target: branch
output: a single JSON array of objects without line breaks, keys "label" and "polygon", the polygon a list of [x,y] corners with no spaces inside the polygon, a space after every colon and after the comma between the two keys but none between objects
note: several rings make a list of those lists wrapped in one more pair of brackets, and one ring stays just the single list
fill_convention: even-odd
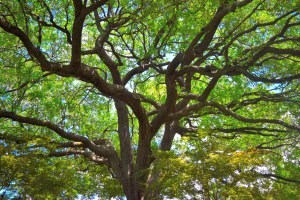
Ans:
[{"label": "branch", "polygon": [[[300,57],[300,50],[292,49],[287,49],[289,48],[284,49],[280,49],[273,47],[266,47],[264,48],[267,53],[282,54],[288,54],[296,57]],[[299,24],[300,26],[300,21]]]},{"label": "branch", "polygon": [[238,34],[232,38],[228,44],[224,46],[225,47],[221,50],[221,54],[223,54],[224,51],[228,51],[228,48],[232,45],[234,41],[238,39],[240,37],[246,34],[256,30],[257,28],[267,26],[273,25],[277,23],[278,21],[295,12],[299,9],[298,8],[296,9],[295,9],[281,16],[270,22],[259,24],[257,24],[250,28]]},{"label": "branch", "polygon": [[295,141],[290,143],[286,143],[282,144],[272,147],[263,147],[263,145],[269,144],[275,141],[288,140],[294,138],[295,140],[295,136],[291,136],[293,137],[283,138],[276,138],[267,142],[262,143],[255,148],[260,149],[274,149],[282,147],[282,146],[293,145],[297,142]]},{"label": "branch", "polygon": [[[111,96],[118,97],[129,105],[137,117],[139,119],[146,123],[148,122],[147,114],[145,110],[142,106],[140,100],[135,98],[135,96],[131,93],[124,87],[120,85],[113,84],[109,84],[99,76],[98,72],[90,66],[80,63],[80,55],[81,51],[79,46],[79,53],[77,56],[77,51],[78,45],[76,41],[76,37],[73,36],[74,43],[72,50],[72,58],[79,57],[79,61],[77,58],[74,60],[72,65],[64,65],[56,63],[49,63],[45,57],[39,49],[35,47],[28,37],[19,27],[13,26],[9,23],[1,18],[0,21],[0,26],[6,31],[20,38],[29,53],[33,55],[40,63],[41,67],[43,71],[48,71],[53,72],[61,76],[68,77],[68,76],[79,77],[86,82],[93,83],[97,89],[106,95]],[[100,56],[107,55],[104,51]],[[76,70],[74,70],[74,61],[76,65]],[[111,67],[110,63],[104,63]],[[103,58],[104,62],[107,57]],[[75,23],[73,28],[75,28]]]},{"label": "branch", "polygon": [[[9,135],[4,133],[0,133],[0,140],[9,141],[15,142],[17,144],[27,143],[27,142],[31,140],[29,139],[24,139],[24,138],[12,135]],[[37,138],[42,138],[40,137],[34,137]]]},{"label": "branch", "polygon": [[221,72],[220,74],[219,72],[217,76],[212,78],[212,79],[207,86],[203,92],[199,98],[198,96],[198,100],[201,102],[202,102],[206,101],[210,93],[214,88],[216,85],[218,81],[221,76]]},{"label": "branch", "polygon": [[260,123],[277,124],[287,128],[290,129],[300,132],[300,128],[295,126],[290,125],[284,122],[284,121],[272,119],[251,119],[241,116],[230,110],[226,107],[225,106],[213,101],[208,101],[204,102],[201,102],[197,104],[190,105],[178,112],[169,114],[168,119],[167,117],[166,121],[180,120],[182,117],[186,117],[192,110],[192,112],[196,112],[207,106],[212,106],[216,108],[226,115],[230,116],[236,119],[236,120],[248,123]]},{"label": "branch", "polygon": [[[49,7],[46,3],[45,1],[42,1],[43,4],[46,8],[50,16],[50,20],[51,24],[49,24],[46,22],[42,20],[40,20],[40,16],[35,16],[34,14],[30,13],[29,13],[32,17],[34,19],[41,24],[46,27],[53,27],[60,31],[61,31],[66,34],[67,38],[67,42],[71,45],[72,45],[72,41],[71,36],[69,31],[66,27],[65,25],[65,28],[63,28],[57,25],[54,21],[53,15]],[[67,18],[68,20],[68,15]]]},{"label": "branch", "polygon": [[[290,56],[300,57],[300,50],[292,49],[280,49],[273,47],[265,46],[267,47],[264,47],[254,55],[253,55],[251,60],[243,67],[248,68],[251,66],[255,65],[255,62],[265,55],[265,54],[269,53],[273,53],[278,55],[285,54],[292,55]],[[246,49],[245,52],[252,50],[250,49]],[[241,69],[240,67],[239,70]]]},{"label": "branch", "polygon": [[39,49],[35,47],[33,43],[32,43],[27,35],[18,27],[13,25],[1,18],[0,19],[0,26],[3,30],[16,36],[21,40],[29,53],[30,54],[34,56],[39,62],[41,65],[42,69],[47,66],[49,65],[49,63],[46,58]]},{"label": "branch", "polygon": [[[33,118],[20,116],[14,113],[5,111],[0,111],[0,118],[8,118],[19,122],[26,123],[38,126],[46,127],[51,130],[52,130],[62,137],[71,140],[79,142],[81,142],[89,148],[92,152],[96,153],[97,156],[103,157],[108,159],[111,165],[114,172],[123,186],[127,184],[127,180],[123,173],[122,168],[121,162],[115,149],[112,142],[106,139],[99,139],[95,140],[101,145],[97,145],[92,141],[83,136],[77,135],[73,133],[69,132],[66,132],[58,126],[48,121],[35,119]],[[93,158],[96,162],[97,160],[95,156],[95,158],[91,157],[92,160]]]},{"label": "branch", "polygon": [[118,61],[117,66],[123,66],[123,64],[121,59],[119,55],[115,50],[115,49],[113,45],[110,41],[107,40],[106,42],[110,47],[112,52],[117,59]]},{"label": "branch", "polygon": [[[50,141],[49,143],[55,144],[59,146],[57,147],[68,148],[66,147],[73,148],[87,148],[89,147],[85,144],[81,142],[64,142]],[[91,141],[96,145],[105,145],[105,144],[110,142],[110,140],[108,139],[102,138],[98,138]]]},{"label": "branch", "polygon": [[91,49],[93,50],[89,50],[81,51],[81,55],[87,55],[96,54],[97,53],[96,49]]},{"label": "branch", "polygon": [[154,100],[146,97],[140,94],[134,94],[137,95],[141,100],[141,102],[146,102],[151,104],[152,105],[158,110],[163,106]]},{"label": "branch", "polygon": [[194,48],[203,35],[218,23],[222,22],[221,21],[228,13],[233,12],[237,9],[235,8],[240,8],[245,6],[253,1],[254,0],[245,0],[243,1],[237,1],[233,2],[230,6],[227,6],[225,7],[215,14],[215,16],[210,20],[209,24],[204,27],[200,30],[203,30],[199,33],[197,35],[193,40],[189,46],[185,53],[186,54],[191,53]]},{"label": "branch", "polygon": [[[292,81],[293,80],[298,79],[300,78],[300,74],[295,75],[287,77],[281,78],[282,79],[267,78],[263,78],[255,76],[247,71],[247,70],[242,69],[238,70],[245,76],[251,80],[256,82],[273,83],[283,83],[288,81]],[[300,51],[299,52],[300,54]]]},{"label": "branch", "polygon": [[130,174],[133,172],[134,164],[134,158],[133,154],[132,141],[130,136],[129,127],[129,122],[128,113],[129,115],[128,109],[123,101],[121,101],[118,99],[114,99],[115,107],[117,111],[118,121],[118,133],[120,145],[121,160],[122,168],[124,174],[127,179],[128,179]]},{"label": "branch", "polygon": [[[98,164],[104,164],[110,167],[111,167],[109,162],[108,159],[101,157],[95,155],[90,152],[89,152],[82,150],[76,150],[72,149],[70,150],[55,152],[50,152],[52,153],[46,155],[42,154],[34,154],[34,156],[51,157],[59,157],[78,154],[82,155],[88,158],[92,161]],[[49,141],[49,144],[56,144],[58,148],[88,148],[88,145],[85,144],[81,142],[65,142]],[[32,140],[30,139],[24,139],[24,138],[11,135],[4,134],[0,134],[0,140],[6,140],[15,142],[17,144],[27,143]],[[96,145],[105,145],[105,144],[110,141],[107,139],[99,138],[92,141]],[[30,148],[34,148],[43,147],[45,146],[37,145],[31,145]],[[43,138],[39,136],[34,138]]]},{"label": "branch", "polygon": [[285,178],[284,177],[273,174],[261,174],[262,176],[266,178],[270,178],[271,179],[273,177],[277,179],[279,179],[287,182],[291,182],[295,183],[300,184],[300,181],[295,180],[291,179]]},{"label": "branch", "polygon": [[176,132],[177,134],[178,129],[177,129],[179,126],[179,122],[177,121],[172,121],[174,122],[169,122],[165,123],[165,129],[162,140],[161,141],[159,148],[159,150],[166,151],[170,151]]},{"label": "branch", "polygon": [[[6,90],[5,93],[8,93],[13,92],[19,90],[23,88],[31,82],[29,81],[27,81],[25,82],[18,87],[19,88],[8,90]],[[55,74],[53,73],[47,73],[43,75],[42,74],[42,78],[44,78],[50,75]],[[36,82],[37,83],[42,79],[38,79],[34,81],[33,82],[33,86]]]},{"label": "branch", "polygon": [[274,129],[264,128],[246,127],[240,127],[242,128],[225,129],[214,129],[222,132],[227,133],[231,133],[235,132],[234,136],[228,137],[224,137],[222,138],[228,139],[232,139],[238,134],[244,133],[247,134],[254,134],[263,136],[272,137],[276,137],[276,138],[280,135],[274,134],[266,134],[259,132],[253,132],[256,131],[265,131],[270,132],[283,133],[287,133],[291,131],[285,130]]},{"label": "branch", "polygon": [[[235,132],[245,131],[248,130],[261,131],[274,132],[283,133],[285,132],[286,133],[290,131],[284,130],[275,129],[263,128],[247,127],[239,127],[241,128],[225,129],[216,129],[226,133]],[[269,135],[267,136],[272,136],[276,137],[279,135]]]},{"label": "branch", "polygon": [[167,69],[165,81],[166,80],[167,97],[165,103],[151,122],[151,127],[152,133],[151,137],[153,137],[157,132],[165,120],[165,119],[174,107],[176,103],[177,97],[177,89],[175,79],[175,71],[182,61],[184,57],[184,53],[181,53],[176,56],[168,66]]},{"label": "branch", "polygon": [[[235,132],[234,136],[230,137],[230,139],[233,139],[236,135],[241,134],[246,134],[257,135],[271,137],[277,137],[280,135],[272,134],[263,134],[265,133],[251,131],[251,130],[260,131],[265,130],[263,131],[274,132],[287,132],[289,131],[274,129],[260,128],[256,128],[247,127],[243,128],[227,129],[214,129],[224,133],[231,133]],[[222,135],[222,138],[229,139],[228,137],[223,137]],[[219,137],[221,136],[216,136]]]},{"label": "branch", "polygon": [[8,118],[19,122],[26,123],[38,126],[46,127],[55,132],[62,137],[69,140],[78,141],[76,142],[81,142],[98,155],[101,156],[108,158],[115,154],[116,152],[113,147],[112,143],[107,141],[106,144],[98,146],[94,143],[85,137],[69,132],[66,132],[58,126],[48,121],[43,120],[39,120],[34,118],[20,116],[12,112],[2,111],[0,111],[0,118]]},{"label": "branch", "polygon": [[46,157],[63,157],[69,155],[82,155],[87,158],[93,162],[97,163],[98,164],[103,165],[103,164],[109,167],[111,167],[110,163],[109,163],[108,159],[103,158],[95,155],[90,152],[89,152],[82,150],[68,150],[64,151],[56,152],[52,152],[50,153],[45,155],[43,154],[34,154],[35,156]]},{"label": "branch", "polygon": [[200,73],[202,75],[210,76],[211,77],[215,77],[217,75],[216,73],[219,68],[211,64],[207,64],[205,68],[196,66],[187,66],[182,69],[178,71],[176,71],[176,76],[182,76],[191,72]]},{"label": "branch", "polygon": [[300,132],[300,128],[295,126],[290,125],[280,120],[270,119],[252,119],[246,118],[235,113],[224,106],[216,102],[210,101],[209,101],[206,103],[210,106],[212,106],[218,109],[226,115],[228,115],[238,120],[239,121],[250,123],[262,123],[277,124],[290,129],[295,130],[298,132]]},{"label": "branch", "polygon": [[[235,111],[245,106],[253,104],[257,104],[257,103],[262,101],[269,102],[287,102],[294,103],[300,105],[300,101],[294,100],[293,101],[292,97],[296,97],[300,96],[300,95],[295,92],[297,91],[293,89],[285,92],[268,95],[264,93],[250,93],[242,95],[242,97],[253,94],[254,95],[258,95],[261,97],[250,99],[246,99],[240,102],[238,102],[235,100],[227,104],[227,108],[234,108],[235,106],[239,106],[232,111]],[[291,96],[287,97],[285,96],[289,94],[293,94]]]},{"label": "branch", "polygon": [[142,73],[149,69],[150,67],[154,68],[156,67],[160,67],[170,64],[170,62],[165,62],[167,63],[157,64],[153,63],[149,64],[142,64],[138,67],[131,70],[123,77],[122,81],[122,85],[126,85],[128,82],[134,75]]},{"label": "branch", "polygon": [[73,24],[72,33],[73,44],[72,47],[72,52],[71,63],[75,65],[76,66],[80,64],[81,62],[81,46],[82,36],[82,32],[84,21],[87,15],[103,5],[109,1],[107,0],[100,0],[86,8],[84,4],[83,6],[81,0],[73,0],[73,2],[75,10],[75,19]]}]

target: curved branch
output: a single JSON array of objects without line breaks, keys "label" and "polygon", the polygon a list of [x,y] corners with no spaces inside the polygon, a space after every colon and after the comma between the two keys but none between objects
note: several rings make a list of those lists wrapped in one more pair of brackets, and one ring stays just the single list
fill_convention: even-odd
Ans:
[{"label": "curved branch", "polygon": [[134,94],[137,95],[141,100],[141,102],[145,102],[149,103],[155,107],[157,109],[159,109],[163,106],[154,100],[146,97],[140,94]]},{"label": "curved branch", "polygon": [[[257,135],[269,137],[277,137],[280,135],[272,134],[266,134],[259,132],[250,131],[251,129],[254,130],[261,130],[263,129],[255,128],[238,128],[236,129],[215,129],[217,130],[224,133],[233,133],[234,131],[234,135],[230,137],[224,136],[218,136],[214,135],[217,137],[219,137],[227,139],[232,139],[238,135],[239,134],[244,134]],[[288,131],[284,131],[276,130],[278,132],[286,132]]]},{"label": "curved branch", "polygon": [[295,126],[290,125],[284,122],[284,121],[272,119],[252,119],[246,118],[235,113],[224,106],[216,102],[210,101],[209,101],[206,103],[210,106],[212,106],[218,109],[226,115],[228,115],[238,120],[239,121],[250,123],[262,123],[277,124],[290,129],[295,130],[298,132],[300,132],[300,128]]},{"label": "curved branch", "polygon": [[124,85],[125,86],[128,82],[134,75],[142,73],[149,69],[150,67],[153,68],[160,67],[170,64],[170,62],[165,62],[167,63],[157,64],[153,63],[149,64],[142,64],[138,67],[135,68],[131,70],[123,77],[122,81],[122,85]]},{"label": "curved branch", "polygon": [[[17,88],[9,90],[6,90],[5,93],[8,93],[13,92],[19,90],[23,88],[31,82],[29,81],[27,81],[22,84]],[[53,73],[49,72],[51,73],[47,73],[43,75],[42,76],[43,79],[44,78],[50,75],[55,74]],[[34,81],[33,82],[33,86],[36,82],[37,84],[41,79],[42,78],[39,79],[38,79]]]},{"label": "curved branch", "polygon": [[280,141],[284,140],[295,139],[295,136],[291,136],[293,137],[283,138],[276,138],[266,142],[260,144],[255,148],[260,149],[274,149],[279,148],[283,146],[291,145],[295,145],[297,141],[296,141],[289,143],[280,144],[276,146],[270,147],[263,147],[263,145],[269,144],[275,141]]},{"label": "curved branch", "polygon": [[291,179],[285,178],[284,177],[273,174],[262,174],[260,175],[266,178],[269,178],[273,180],[275,180],[271,178],[273,178],[281,180],[288,182],[292,182],[295,183],[300,184],[300,181]]},{"label": "curved branch", "polygon": [[63,157],[69,155],[81,155],[87,158],[93,162],[101,165],[105,165],[111,168],[111,164],[109,163],[108,159],[100,157],[95,155],[90,152],[89,152],[82,150],[65,150],[67,151],[52,152],[46,155],[36,154],[34,155],[45,157]]},{"label": "curved branch", "polygon": [[256,30],[257,28],[262,27],[273,25],[275,24],[280,20],[293,13],[298,10],[298,9],[298,8],[291,11],[286,13],[287,14],[282,15],[274,20],[270,22],[259,24],[257,24],[250,28],[238,34],[232,38],[228,44],[224,46],[224,47],[221,51],[222,54],[224,51],[228,51],[228,48],[232,45],[234,41],[238,39],[240,37],[246,34]]},{"label": "curved branch", "polygon": [[[285,48],[287,49],[281,49],[273,47],[272,47],[266,46],[268,47],[264,47],[259,51],[255,54],[254,54],[252,58],[244,67],[248,68],[249,67],[255,65],[256,60],[257,61],[265,55],[265,54],[269,53],[278,54],[276,55],[286,54],[297,57],[300,57],[300,50]],[[250,49],[246,49],[245,52],[250,51]],[[238,70],[243,70],[242,68],[238,68]]]},{"label": "curved branch", "polygon": [[35,47],[33,43],[32,43],[27,35],[18,27],[13,25],[1,18],[0,19],[0,27],[7,32],[12,34],[18,37],[23,43],[27,50],[28,50],[29,54],[33,55],[39,62],[41,65],[42,69],[47,66],[49,65],[49,63],[46,58],[39,49]]},{"label": "curved branch", "polygon": [[12,112],[2,111],[0,111],[0,118],[6,118],[14,120],[19,122],[26,123],[38,126],[46,127],[51,130],[52,130],[62,137],[67,139],[79,142],[81,142],[85,145],[93,152],[97,155],[108,159],[117,177],[121,184],[126,185],[127,183],[127,179],[123,172],[122,171],[122,165],[117,153],[113,145],[113,143],[108,140],[99,139],[97,140],[101,145],[97,145],[92,141],[83,136],[77,135],[73,133],[69,132],[66,132],[58,126],[48,121],[36,119],[33,118],[20,116]]},{"label": "curved branch", "polygon": [[190,111],[196,112],[207,106],[211,106],[216,108],[226,115],[230,116],[236,119],[236,120],[248,123],[260,123],[277,124],[287,128],[290,129],[300,132],[300,128],[295,126],[290,125],[284,122],[284,121],[272,119],[250,119],[239,115],[232,111],[226,107],[225,106],[213,101],[208,101],[204,102],[201,102],[197,104],[190,105],[178,112],[169,114],[169,115],[166,121],[169,121],[178,120],[188,115]]},{"label": "curved branch", "polygon": [[[257,104],[257,103],[262,101],[269,102],[287,102],[294,103],[298,105],[300,105],[300,101],[298,101],[291,98],[294,97],[299,97],[300,95],[300,94],[294,93],[297,91],[293,89],[285,92],[268,95],[264,93],[251,93],[242,95],[242,97],[244,97],[248,95],[258,95],[261,97],[251,99],[247,99],[243,100],[240,102],[238,102],[235,100],[227,104],[227,108],[232,109],[230,108],[234,108],[233,111],[235,111],[245,106],[253,104]],[[292,95],[287,97],[285,96],[289,94],[294,94]]]},{"label": "curved branch", "polygon": [[77,135],[73,133],[69,132],[66,132],[58,126],[48,121],[36,119],[34,118],[20,116],[12,112],[4,111],[0,111],[0,118],[8,118],[19,122],[26,123],[38,126],[46,127],[55,132],[62,137],[66,139],[74,141],[81,142],[98,155],[101,156],[108,158],[116,154],[116,152],[113,147],[112,143],[107,142],[105,145],[98,146],[95,144],[90,140],[83,136]]},{"label": "curved branch", "polygon": [[113,54],[117,59],[118,61],[117,66],[123,66],[123,63],[119,55],[115,50],[114,46],[108,39],[106,42],[110,47]]},{"label": "curved branch", "polygon": [[[247,127],[239,127],[241,128],[225,129],[216,129],[219,130],[225,133],[236,132],[244,131],[248,130],[257,131],[264,131],[271,132],[286,133],[290,131],[284,130],[275,129],[263,128]],[[277,135],[269,135],[267,136],[272,136],[277,137]]]},{"label": "curved branch", "polygon": [[[65,25],[65,28],[63,28],[57,25],[54,21],[53,15],[49,7],[46,3],[45,1],[40,2],[45,6],[50,16],[50,20],[51,24],[49,24],[46,22],[42,20],[40,20],[40,16],[36,16],[35,18],[31,12],[30,15],[33,16],[33,20],[34,19],[42,25],[46,27],[53,27],[62,32],[66,34],[67,38],[67,42],[71,45],[72,45],[72,41],[70,32],[69,31],[66,27]],[[67,18],[68,20],[68,15]]]}]

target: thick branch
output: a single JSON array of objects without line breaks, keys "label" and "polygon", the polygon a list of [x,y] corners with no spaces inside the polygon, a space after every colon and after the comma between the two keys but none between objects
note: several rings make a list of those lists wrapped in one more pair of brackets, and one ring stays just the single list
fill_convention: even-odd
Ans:
[{"label": "thick branch", "polygon": [[0,26],[3,30],[16,36],[22,41],[27,50],[28,50],[29,54],[33,55],[39,62],[40,63],[42,68],[48,65],[49,63],[46,58],[39,49],[35,47],[33,43],[32,43],[27,35],[18,27],[13,25],[1,18],[0,19]]},{"label": "thick branch", "polygon": [[26,123],[38,126],[46,127],[55,132],[62,137],[69,140],[80,142],[87,145],[89,149],[90,149],[98,155],[101,156],[108,158],[112,156],[115,152],[111,143],[108,142],[104,145],[98,146],[96,145],[91,141],[85,137],[69,132],[66,132],[58,126],[48,121],[36,119],[34,118],[20,116],[12,112],[2,111],[0,111],[0,118],[8,118],[19,122]]},{"label": "thick branch", "polygon": [[128,178],[132,175],[133,169],[134,160],[133,156],[132,143],[130,135],[129,128],[128,110],[125,103],[118,99],[114,99],[115,105],[118,115],[118,132],[120,144],[121,152],[121,160],[123,172],[125,174],[126,178]]},{"label": "thick branch", "polygon": [[65,150],[67,151],[53,152],[52,152],[46,155],[41,155],[39,156],[48,157],[63,157],[69,155],[82,155],[87,158],[93,162],[98,164],[103,165],[103,164],[109,167],[111,167],[110,163],[109,163],[108,159],[102,158],[93,154],[93,153],[82,150]]},{"label": "thick branch", "polygon": [[166,79],[167,93],[167,98],[165,102],[165,103],[151,122],[151,125],[152,137],[156,134],[161,125],[163,124],[164,120],[174,107],[177,99],[177,91],[175,79],[175,72],[176,68],[180,65],[181,61],[183,60],[184,54],[181,53],[176,56],[168,66],[165,81]]}]

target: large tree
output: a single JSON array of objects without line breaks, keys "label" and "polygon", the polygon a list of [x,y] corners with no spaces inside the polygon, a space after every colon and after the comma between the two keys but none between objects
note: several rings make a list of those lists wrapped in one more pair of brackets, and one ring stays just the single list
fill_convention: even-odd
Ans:
[{"label": "large tree", "polygon": [[0,5],[0,89],[1,93],[0,112],[1,193],[4,199],[16,195],[23,198],[27,195],[37,199],[73,198],[76,193],[88,196],[96,195],[104,197],[125,196],[130,200],[157,198],[165,196],[181,198],[230,199],[260,198],[264,197],[286,199],[285,194],[297,196],[300,182],[299,163],[299,151],[300,130],[299,119],[300,97],[299,81],[300,75],[300,2],[293,0],[158,0],[52,0],[1,0]]}]

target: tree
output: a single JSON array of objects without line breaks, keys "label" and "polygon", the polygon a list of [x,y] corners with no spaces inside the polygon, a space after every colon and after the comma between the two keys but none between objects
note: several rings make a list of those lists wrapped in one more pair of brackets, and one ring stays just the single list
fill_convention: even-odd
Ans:
[{"label": "tree", "polygon": [[[164,1],[142,0],[83,0],[64,1],[24,0],[0,1],[1,85],[0,133],[2,192],[3,199],[15,195],[23,198],[27,195],[36,199],[45,198],[74,198],[78,193],[88,197],[96,195],[106,198],[126,196],[130,200],[158,198],[165,196],[181,198],[226,199],[281,198],[298,199],[300,176],[299,170],[300,140],[299,112],[300,14],[300,2],[291,0],[286,1],[270,0],[182,0]],[[175,133],[182,137],[176,141]]]}]

